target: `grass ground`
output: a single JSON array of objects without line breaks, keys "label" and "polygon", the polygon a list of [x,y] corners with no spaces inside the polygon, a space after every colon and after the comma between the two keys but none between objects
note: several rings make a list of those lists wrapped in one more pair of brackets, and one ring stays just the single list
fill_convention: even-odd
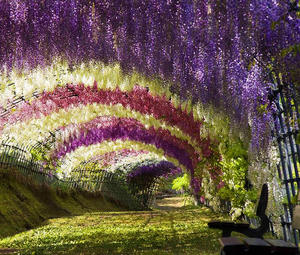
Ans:
[{"label": "grass ground", "polygon": [[82,193],[55,192],[47,187],[36,186],[27,180],[23,181],[14,177],[0,175],[0,254],[28,254],[32,255],[45,254],[75,254],[79,255],[132,254],[190,254],[212,255],[219,254],[219,247],[218,239],[221,235],[221,231],[207,228],[207,223],[211,220],[227,220],[224,216],[215,213],[206,207],[185,206],[184,198],[167,198],[157,202],[155,209],[151,211],[135,212],[121,211],[121,209],[99,196],[92,196]]},{"label": "grass ground", "polygon": [[220,236],[220,231],[207,228],[207,222],[213,219],[223,219],[223,217],[214,213],[209,209],[205,208],[193,208],[192,206],[173,210],[157,210],[141,212],[106,212],[88,213],[78,216],[57,218],[48,220],[43,226],[0,240],[0,248],[13,248],[20,249],[19,254],[132,254],[199,254],[208,255],[218,254],[219,248],[218,239]]}]

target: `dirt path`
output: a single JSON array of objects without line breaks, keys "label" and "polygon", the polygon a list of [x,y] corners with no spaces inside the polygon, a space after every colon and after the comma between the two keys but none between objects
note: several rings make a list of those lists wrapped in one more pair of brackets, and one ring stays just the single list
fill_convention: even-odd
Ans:
[{"label": "dirt path", "polygon": [[186,205],[188,203],[185,203],[186,198],[182,197],[167,197],[169,198],[158,199],[157,198],[156,203],[154,207],[155,209],[164,210],[175,210],[180,208]]}]

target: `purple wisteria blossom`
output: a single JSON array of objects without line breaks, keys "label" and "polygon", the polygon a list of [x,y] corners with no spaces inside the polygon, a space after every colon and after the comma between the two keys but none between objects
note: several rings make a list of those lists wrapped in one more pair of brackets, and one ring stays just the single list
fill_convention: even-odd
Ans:
[{"label": "purple wisteria blossom", "polygon": [[132,179],[143,176],[143,177],[146,176],[154,178],[154,177],[165,176],[173,171],[178,172],[179,172],[178,168],[175,167],[173,163],[166,161],[161,161],[159,162],[136,167],[138,168],[133,169],[133,171],[128,174],[128,179]]},{"label": "purple wisteria blossom", "polygon": [[52,63],[57,56],[73,64],[93,60],[106,63],[119,62],[124,71],[129,72],[135,70],[150,77],[157,76],[174,82],[172,92],[180,95],[182,99],[190,98],[195,102],[199,101],[206,105],[212,105],[217,111],[222,111],[230,117],[232,125],[238,125],[245,132],[249,132],[249,119],[252,124],[252,139],[254,147],[264,147],[269,138],[269,122],[272,112],[262,113],[260,109],[262,104],[267,104],[267,86],[266,67],[280,71],[287,81],[299,83],[299,76],[297,71],[299,67],[300,55],[291,50],[300,43],[300,21],[291,1],[222,0],[184,1],[171,0],[167,1],[152,0],[146,1],[96,0],[92,1],[76,0],[65,1],[57,0],[42,1],[14,0],[2,0],[0,4],[0,54],[1,68],[9,70],[42,66]]},{"label": "purple wisteria blossom", "polygon": [[86,133],[84,132],[75,137],[71,137],[68,139],[68,143],[64,143],[62,147],[52,154],[52,159],[54,161],[63,157],[67,154],[75,150],[81,146],[87,146],[100,143],[106,140],[114,141],[118,139],[139,141],[148,144],[152,144],[159,148],[163,149],[166,155],[176,158],[181,164],[191,171],[194,169],[192,161],[188,152],[183,149],[179,147],[171,141],[164,138],[157,133],[151,132],[143,128],[136,126],[133,128],[129,125],[115,125],[111,126],[106,126],[97,128],[89,129]]}]

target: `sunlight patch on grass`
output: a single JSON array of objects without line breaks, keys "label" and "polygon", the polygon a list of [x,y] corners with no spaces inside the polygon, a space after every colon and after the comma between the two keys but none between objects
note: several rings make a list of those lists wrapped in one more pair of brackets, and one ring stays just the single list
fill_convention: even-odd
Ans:
[{"label": "sunlight patch on grass", "polygon": [[170,211],[123,212],[106,212],[88,213],[78,216],[60,218],[48,220],[46,225],[40,227],[17,235],[0,240],[0,247],[15,248],[22,250],[20,254],[217,254],[219,250],[218,238],[220,237],[220,231],[207,228],[207,221],[214,219],[225,219],[220,215],[216,214],[205,208],[199,208],[197,209],[182,209]]}]

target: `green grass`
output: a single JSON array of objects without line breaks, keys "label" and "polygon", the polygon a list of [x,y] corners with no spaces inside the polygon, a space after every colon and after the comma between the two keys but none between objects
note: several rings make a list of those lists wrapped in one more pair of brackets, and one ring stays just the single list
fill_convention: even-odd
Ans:
[{"label": "green grass", "polygon": [[48,220],[44,226],[28,231],[0,240],[0,247],[13,248],[21,249],[19,254],[206,254],[218,254],[220,248],[218,240],[221,234],[220,230],[215,230],[207,228],[207,222],[213,219],[224,219],[223,217],[206,208],[198,208],[190,209],[186,208],[177,210],[167,211],[123,212],[107,212],[87,213],[80,216],[66,217]]},{"label": "green grass", "polygon": [[28,179],[10,175],[0,174],[0,253],[3,254],[1,248],[19,249],[16,254],[76,254],[80,255],[91,254],[175,254],[195,254],[212,255],[219,254],[220,246],[218,240],[221,235],[221,231],[207,228],[207,223],[212,220],[229,220],[224,215],[213,213],[210,209],[203,207],[187,206],[180,208],[183,204],[183,198],[170,198],[159,202],[158,208],[165,210],[158,210],[139,212],[128,212],[111,203],[98,194],[94,195],[82,192],[58,192],[48,187],[35,184]]}]

